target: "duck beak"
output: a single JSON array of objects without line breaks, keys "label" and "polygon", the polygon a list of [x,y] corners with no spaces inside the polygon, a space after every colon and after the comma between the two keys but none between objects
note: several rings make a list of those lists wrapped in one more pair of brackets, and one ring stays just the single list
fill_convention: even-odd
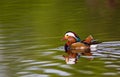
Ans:
[{"label": "duck beak", "polygon": [[67,40],[64,36],[61,40],[63,40],[61,41]]},{"label": "duck beak", "polygon": [[61,39],[64,40],[68,40],[69,36],[65,36]]}]

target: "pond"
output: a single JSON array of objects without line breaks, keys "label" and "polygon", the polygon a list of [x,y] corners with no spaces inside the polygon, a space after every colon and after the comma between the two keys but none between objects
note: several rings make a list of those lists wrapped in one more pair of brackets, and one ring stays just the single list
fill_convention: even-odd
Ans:
[{"label": "pond", "polygon": [[[114,77],[119,77],[120,75],[120,25],[120,1],[118,0],[78,0],[23,0],[17,0],[13,1],[9,0],[0,1],[0,57],[0,77],[66,77],[103,77],[107,77],[105,76]],[[62,39],[66,31],[73,31],[79,35],[82,40],[83,40],[89,35],[93,35],[94,38],[102,42],[102,43],[98,44],[98,48],[97,51],[91,51],[93,55],[94,59],[90,61],[85,56],[81,56],[78,62],[78,63],[72,65],[68,64],[66,64],[62,55],[66,54],[64,51],[64,46],[65,42],[60,40]]]}]

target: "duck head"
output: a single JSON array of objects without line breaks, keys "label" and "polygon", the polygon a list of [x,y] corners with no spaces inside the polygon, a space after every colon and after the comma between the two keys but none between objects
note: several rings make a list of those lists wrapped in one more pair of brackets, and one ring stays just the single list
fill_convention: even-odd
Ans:
[{"label": "duck head", "polygon": [[68,52],[70,45],[76,42],[77,42],[81,41],[78,35],[75,33],[71,31],[67,31],[64,36],[63,39],[63,40],[67,40],[67,42],[65,44],[64,49],[65,47],[65,52]]},{"label": "duck head", "polygon": [[64,36],[63,40],[67,40],[67,41],[75,43],[73,42],[80,42],[81,41],[78,35],[75,33],[71,31],[67,31]]}]

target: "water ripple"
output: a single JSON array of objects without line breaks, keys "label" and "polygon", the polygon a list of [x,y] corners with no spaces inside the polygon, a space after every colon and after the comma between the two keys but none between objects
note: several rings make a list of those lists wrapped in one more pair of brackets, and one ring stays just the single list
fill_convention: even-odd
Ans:
[{"label": "water ripple", "polygon": [[120,65],[107,65],[104,67],[115,68],[119,68],[120,66]]},{"label": "water ripple", "polygon": [[50,73],[57,74],[61,76],[70,76],[71,74],[64,71],[53,69],[45,69],[44,72],[46,73]]},{"label": "water ripple", "polygon": [[25,75],[19,77],[49,77],[49,75],[43,74],[28,74],[30,75]]},{"label": "water ripple", "polygon": [[94,74],[94,72],[93,71],[83,70],[79,70],[80,73],[87,74]]},{"label": "water ripple", "polygon": [[[62,76],[60,77],[67,76],[71,76],[71,77],[78,73],[79,74],[89,75],[93,75],[100,72],[96,71],[97,69],[102,70],[102,72],[105,70],[105,73],[101,73],[100,74],[105,76],[110,75],[111,75],[115,76],[119,74],[120,68],[120,64],[119,66],[120,60],[119,62],[120,56],[120,49],[119,51],[120,42],[104,42],[100,44],[98,44],[98,50],[96,51],[92,51],[93,55],[94,56],[89,56],[96,58],[96,59],[90,62],[88,61],[83,61],[81,58],[86,58],[86,56],[82,56],[80,59],[80,63],[79,60],[77,64],[73,66],[74,65],[69,65],[65,64],[64,59],[62,56],[62,53],[64,54],[64,52],[58,52],[59,51],[64,51],[64,47],[62,46],[60,46],[56,48],[51,48],[51,49],[48,47],[52,45],[42,44],[43,45],[34,44],[34,41],[30,39],[22,39],[24,40],[15,39],[14,41],[14,39],[10,41],[10,44],[8,40],[7,42],[6,40],[0,41],[1,42],[5,41],[3,42],[6,44],[0,44],[0,48],[1,52],[5,49],[7,50],[3,53],[2,54],[6,54],[4,56],[0,53],[0,57],[2,57],[0,60],[1,62],[4,57],[5,61],[3,62],[8,62],[7,65],[9,66],[13,66],[12,69],[17,70],[18,68],[18,71],[16,71],[16,74],[20,76],[18,77],[49,77],[53,75]],[[108,70],[105,68],[114,68],[115,71]],[[5,74],[0,74],[0,76],[3,76]],[[4,72],[3,68],[1,72],[3,73]],[[11,64],[15,64],[14,66]],[[47,49],[44,49],[45,47]],[[96,65],[96,66],[94,65],[95,63]],[[87,69],[87,70],[84,69],[88,68]],[[97,60],[99,61],[94,61]],[[41,49],[42,47],[43,49]],[[57,52],[55,52],[56,50]],[[27,51],[28,50],[30,51]],[[91,63],[93,64],[90,64]],[[85,66],[82,66],[83,65]],[[81,66],[83,67],[80,67]],[[96,70],[93,70],[94,69]]]},{"label": "water ripple", "polygon": [[68,65],[65,65],[63,64],[58,67],[60,67],[68,69],[74,69],[74,68]]},{"label": "water ripple", "polygon": [[40,66],[57,66],[62,64],[58,63],[49,63],[51,64],[46,64]]},{"label": "water ripple", "polygon": [[107,76],[105,75],[113,76],[117,75],[117,73],[109,72],[101,74],[103,75]]},{"label": "water ripple", "polygon": [[[41,61],[37,62],[30,60],[28,60],[27,63],[21,64],[25,66],[26,64],[26,66],[29,65],[38,65],[42,64],[51,63],[53,61]],[[27,61],[23,61],[21,62],[25,62]],[[29,64],[29,62],[30,62],[30,63]]]}]

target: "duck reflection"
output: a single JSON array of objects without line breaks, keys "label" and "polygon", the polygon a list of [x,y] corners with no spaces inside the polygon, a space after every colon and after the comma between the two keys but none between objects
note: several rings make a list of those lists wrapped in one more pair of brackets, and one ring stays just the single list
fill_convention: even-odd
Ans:
[{"label": "duck reflection", "polygon": [[85,49],[71,49],[67,51],[67,55],[63,55],[63,56],[65,59],[66,64],[76,64],[78,61],[81,55],[84,56],[88,56],[88,60],[93,60],[93,58],[92,56],[91,58],[92,54],[90,49],[83,50]]}]

